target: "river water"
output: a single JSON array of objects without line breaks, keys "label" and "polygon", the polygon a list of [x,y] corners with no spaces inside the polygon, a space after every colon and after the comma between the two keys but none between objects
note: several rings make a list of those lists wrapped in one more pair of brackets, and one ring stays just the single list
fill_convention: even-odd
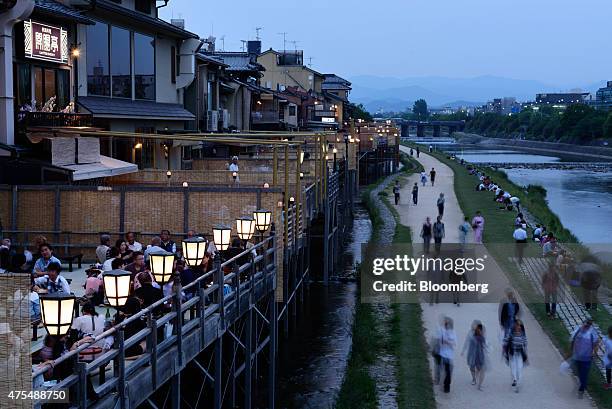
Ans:
[{"label": "river water", "polygon": [[361,206],[356,206],[353,226],[348,235],[344,255],[344,268],[333,273],[330,284],[325,286],[321,283],[310,283],[310,295],[306,297],[302,313],[298,313],[298,322],[295,330],[288,339],[280,341],[279,366],[278,402],[280,408],[332,408],[342,384],[352,344],[352,327],[357,296],[357,284],[354,280],[355,265],[361,261],[361,245],[369,240],[372,228],[367,212]]},{"label": "river water", "polygon": [[[585,170],[569,170],[513,168],[504,169],[511,181],[523,187],[531,184],[543,186],[547,191],[547,197],[551,210],[557,214],[566,228],[570,230],[582,243],[612,243],[612,217],[610,211],[610,207],[612,203],[612,172],[597,172]],[[539,155],[512,150],[496,149],[477,149],[472,146],[450,145],[439,148],[451,152],[471,163],[547,163],[560,161],[559,157]]]}]

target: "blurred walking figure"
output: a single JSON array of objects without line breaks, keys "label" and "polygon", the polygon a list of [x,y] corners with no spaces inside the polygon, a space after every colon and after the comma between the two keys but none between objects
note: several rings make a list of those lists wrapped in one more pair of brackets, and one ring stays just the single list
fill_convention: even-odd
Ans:
[{"label": "blurred walking figure", "polygon": [[440,383],[441,372],[444,371],[443,389],[445,393],[450,392],[450,388],[453,365],[454,351],[456,344],[456,335],[453,326],[453,320],[449,317],[444,317],[442,324],[438,330],[436,341],[438,346],[434,348],[434,354],[435,366],[434,381],[436,385]]},{"label": "blurred walking figure", "polygon": [[461,246],[461,251],[463,252],[467,243],[467,239],[468,233],[470,229],[469,218],[465,217],[463,222],[459,227],[459,238]]},{"label": "blurred walking figure", "polygon": [[413,204],[416,205],[417,205],[418,201],[418,190],[419,190],[417,181],[416,183],[415,181],[412,191],[412,196]]},{"label": "blurred walking figure", "polygon": [[607,335],[604,339],[604,365],[606,373],[606,383],[604,386],[605,389],[612,389],[612,326],[608,327]]},{"label": "blurred walking figure", "polygon": [[587,310],[597,310],[598,299],[597,294],[602,281],[601,274],[601,269],[594,257],[590,256],[585,256],[576,268],[577,271],[580,275],[580,284],[583,290],[583,301]]},{"label": "blurred walking figure", "polygon": [[413,156],[413,148],[410,148],[410,156]]},{"label": "blurred walking figure", "polygon": [[575,365],[579,380],[579,385],[578,396],[582,398],[587,387],[589,374],[593,358],[596,354],[597,349],[599,342],[599,338],[597,333],[593,326],[593,321],[589,317],[583,324],[575,329],[571,336],[571,341],[572,359]]},{"label": "blurred walking figure", "polygon": [[431,185],[433,188],[434,184],[436,175],[436,172],[434,168],[432,166],[431,172],[430,170],[430,175]]},{"label": "blurred walking figure", "polygon": [[518,319],[520,308],[515,296],[512,290],[507,290],[506,295],[506,300],[501,304],[500,313],[500,324],[504,332],[504,336],[508,334],[511,330]]},{"label": "blurred walking figure", "polygon": [[417,145],[416,150],[416,155],[418,159],[420,154],[420,149]]},{"label": "blurred walking figure", "polygon": [[393,189],[394,197],[396,206],[399,204],[400,200],[400,187],[399,180],[396,180]]},{"label": "blurred walking figure", "polygon": [[445,236],[445,229],[444,224],[441,220],[441,216],[438,216],[436,221],[433,225],[433,235],[435,246],[435,254],[439,256],[441,249],[442,240]]},{"label": "blurred walking figure", "polygon": [[550,263],[548,269],[544,274],[542,278],[542,285],[544,292],[546,313],[550,318],[554,318],[556,314],[557,299],[557,295],[559,284],[559,278],[556,265],[554,263]]},{"label": "blurred walking figure", "polygon": [[483,234],[484,230],[485,220],[480,211],[477,211],[475,216],[472,220],[472,226],[474,233],[474,242],[480,244],[482,244]]},{"label": "blurred walking figure", "polygon": [[[441,265],[436,265],[439,263],[433,262],[429,267],[428,271],[428,275],[427,279],[434,284],[442,284],[446,282],[444,275],[444,271]],[[437,304],[439,303],[439,297],[440,291],[435,291],[431,290],[430,293],[430,305]],[[439,257],[435,255],[431,259],[436,259]]]},{"label": "blurred walking figure", "polygon": [[486,339],[484,326],[479,320],[475,320],[463,346],[462,357],[467,349],[467,363],[472,376],[472,385],[477,385],[479,390],[482,390],[482,385],[484,381],[485,374],[488,364],[488,345]]},{"label": "blurred walking figure", "polygon": [[423,170],[420,175],[420,180],[422,184],[423,187],[425,187],[427,181],[427,177],[425,172]]},{"label": "blurred walking figure", "polygon": [[526,225],[524,224],[519,224],[514,231],[513,236],[515,243],[515,251],[517,259],[519,264],[523,264],[523,258],[525,247],[527,242],[527,238]]},{"label": "blurred walking figure", "polygon": [[432,226],[431,221],[429,217],[428,216],[422,226],[421,233],[420,231],[420,236],[423,240],[424,244],[423,251],[425,255],[429,254],[430,244],[432,236]]},{"label": "blurred walking figure", "polygon": [[441,218],[442,217],[444,213],[444,208],[445,202],[444,193],[440,193],[439,197],[437,200],[436,205],[437,203],[438,213]]},{"label": "blurred walking figure", "polygon": [[519,391],[524,366],[528,365],[527,343],[527,339],[524,327],[520,319],[516,319],[512,329],[505,337],[503,343],[503,356],[506,362],[510,367],[513,381],[512,386],[517,394]]}]

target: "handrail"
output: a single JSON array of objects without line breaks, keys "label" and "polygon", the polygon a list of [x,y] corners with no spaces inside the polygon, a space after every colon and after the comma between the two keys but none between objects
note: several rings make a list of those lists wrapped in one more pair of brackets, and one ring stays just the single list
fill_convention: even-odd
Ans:
[{"label": "handrail", "polygon": [[[143,318],[177,296],[173,293],[161,299],[118,324],[117,324],[95,337],[89,342],[84,343],[75,349],[44,365],[40,368],[32,373],[32,378],[39,376],[48,371],[47,365],[53,367],[78,355],[82,351],[88,348],[90,345],[102,340],[107,337],[114,334],[120,329],[124,328],[128,324]],[[270,236],[259,243],[224,262],[220,264],[218,268],[215,268],[199,277],[191,283],[183,287],[182,290],[189,289],[202,283],[206,278],[210,277],[215,273],[223,273],[223,268],[235,262],[240,258],[250,254],[254,250],[263,247],[274,240],[274,236]]]}]

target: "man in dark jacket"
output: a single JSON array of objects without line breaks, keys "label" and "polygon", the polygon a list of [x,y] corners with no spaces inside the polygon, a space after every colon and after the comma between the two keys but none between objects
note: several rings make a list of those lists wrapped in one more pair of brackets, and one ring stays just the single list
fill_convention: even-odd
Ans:
[{"label": "man in dark jacket", "polygon": [[[142,308],[146,308],[163,298],[163,291],[159,288],[154,287],[152,281],[151,276],[148,272],[143,272],[138,274],[138,279],[142,286],[134,291],[134,296],[142,301]],[[160,308],[156,308],[156,312],[158,312]]]}]

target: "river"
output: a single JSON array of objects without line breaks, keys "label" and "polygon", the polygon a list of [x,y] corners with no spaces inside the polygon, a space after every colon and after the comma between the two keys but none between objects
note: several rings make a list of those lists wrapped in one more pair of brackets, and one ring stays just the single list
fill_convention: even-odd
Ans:
[{"label": "river", "polygon": [[280,341],[279,362],[278,406],[282,408],[329,408],[333,407],[344,377],[352,343],[352,327],[357,297],[357,284],[354,279],[355,265],[361,261],[361,246],[370,239],[372,227],[366,210],[358,205],[355,209],[354,221],[347,238],[345,251],[343,255],[344,268],[333,273],[328,286],[315,282],[310,284],[310,294],[305,299],[303,310],[298,316],[298,324],[288,340]]},{"label": "river", "polygon": [[[582,243],[612,243],[612,218],[610,214],[610,203],[612,203],[612,172],[597,172],[585,170],[570,170],[514,168],[504,170],[512,182],[522,186],[533,184],[542,185],[547,191],[547,197],[551,210],[557,214],[566,228],[570,230]],[[547,163],[560,161],[559,157],[532,154],[508,149],[478,149],[468,145],[446,145],[438,148],[451,152],[471,163]]]}]

